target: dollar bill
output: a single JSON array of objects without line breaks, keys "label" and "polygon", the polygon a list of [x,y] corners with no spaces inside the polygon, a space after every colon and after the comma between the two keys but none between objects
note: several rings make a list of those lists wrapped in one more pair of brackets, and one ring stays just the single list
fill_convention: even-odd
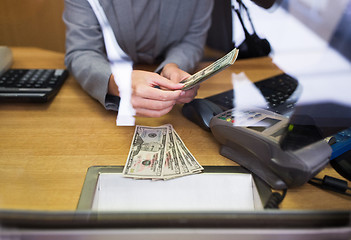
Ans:
[{"label": "dollar bill", "polygon": [[187,148],[184,143],[179,136],[175,130],[174,129],[173,133],[175,137],[176,145],[178,150],[178,154],[182,156],[182,162],[184,162],[188,169],[192,173],[197,173],[202,171],[203,169],[203,167],[199,164],[195,158],[190,152]]},{"label": "dollar bill", "polygon": [[162,179],[166,180],[187,175],[201,172],[203,169],[193,156],[175,131],[171,124],[169,124],[158,127],[136,126],[130,150],[126,164],[123,171],[123,176],[141,179],[154,179],[152,180]]},{"label": "dollar bill", "polygon": [[187,90],[202,82],[216,74],[231,65],[236,61],[239,51],[238,49],[234,48],[234,49],[221,58],[216,61],[205,68],[192,75],[186,79],[180,82],[185,84],[182,90]]},{"label": "dollar bill", "polygon": [[178,155],[177,150],[176,143],[174,140],[173,132],[173,128],[171,124],[167,125],[166,124],[167,128],[168,139],[167,137],[168,142],[166,146],[166,150],[165,154],[166,154],[164,163],[163,174],[163,178],[166,179],[170,179],[182,175],[180,167],[180,164]]},{"label": "dollar bill", "polygon": [[139,178],[162,178],[163,169],[164,163],[166,146],[167,142],[167,126],[156,127],[152,127],[142,126],[137,125],[134,134],[130,150],[126,164],[123,171],[124,176]]}]

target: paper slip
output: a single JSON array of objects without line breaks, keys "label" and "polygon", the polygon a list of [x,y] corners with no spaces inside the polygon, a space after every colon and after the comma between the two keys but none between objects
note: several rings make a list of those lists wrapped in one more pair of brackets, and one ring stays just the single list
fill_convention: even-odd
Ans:
[{"label": "paper slip", "polygon": [[120,103],[117,117],[116,124],[120,126],[134,126],[135,122],[134,115],[135,115],[135,111],[131,103],[131,96],[132,92],[131,85],[131,75],[133,68],[133,63],[128,55],[124,53],[118,44],[116,40],[115,36],[106,16],[98,0],[88,0],[88,1],[92,8],[101,26],[108,58],[111,66],[111,70],[119,90],[121,101],[120,99]]}]

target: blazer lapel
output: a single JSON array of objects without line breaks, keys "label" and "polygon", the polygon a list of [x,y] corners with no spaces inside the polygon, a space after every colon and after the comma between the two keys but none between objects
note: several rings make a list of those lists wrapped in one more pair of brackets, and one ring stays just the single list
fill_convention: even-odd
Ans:
[{"label": "blazer lapel", "polygon": [[179,1],[175,0],[162,0],[161,3],[161,9],[159,22],[159,26],[156,43],[155,48],[154,57],[157,57],[157,55],[161,54],[162,50],[165,46],[168,40],[171,31],[177,16],[178,15],[179,16],[178,11],[177,13],[178,9]]},{"label": "blazer lapel", "polygon": [[132,15],[132,8],[131,1],[127,0],[113,0],[115,1],[107,0],[100,0],[102,6],[110,22],[112,28],[116,36],[118,43],[123,50],[135,61],[137,61],[136,46],[136,41],[135,43],[136,35],[134,25],[134,21]]}]

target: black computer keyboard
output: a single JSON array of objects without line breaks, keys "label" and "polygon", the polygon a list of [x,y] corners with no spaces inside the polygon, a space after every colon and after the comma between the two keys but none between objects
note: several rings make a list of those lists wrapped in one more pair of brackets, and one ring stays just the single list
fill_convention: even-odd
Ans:
[{"label": "black computer keyboard", "polygon": [[10,69],[3,73],[0,77],[0,101],[15,101],[24,102],[28,101],[33,102],[46,102],[54,98],[57,93],[68,76],[68,71],[64,69]]},{"label": "black computer keyboard", "polygon": [[[300,87],[298,81],[290,75],[284,73],[279,75],[265,79],[254,84],[259,89],[266,100],[268,104],[268,110],[270,110],[280,114],[285,115],[289,113],[293,110],[294,105],[301,93]],[[221,107],[225,111],[234,107],[233,103],[234,95],[233,89],[225,92],[205,98]]]}]

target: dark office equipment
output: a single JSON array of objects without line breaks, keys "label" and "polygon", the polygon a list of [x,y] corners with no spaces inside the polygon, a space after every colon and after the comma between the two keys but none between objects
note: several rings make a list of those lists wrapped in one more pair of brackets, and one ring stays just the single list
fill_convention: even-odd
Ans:
[{"label": "dark office equipment", "polygon": [[330,161],[331,166],[342,176],[350,181],[351,181],[351,152],[350,150],[346,152],[335,158]]},{"label": "dark office equipment", "polygon": [[294,150],[285,151],[280,145],[281,138],[289,126],[290,119],[283,116],[266,110],[258,109],[250,109],[243,111],[232,109],[213,117],[210,123],[211,130],[214,136],[221,144],[220,154],[236,162],[249,170],[258,176],[275,189],[282,189],[299,186],[304,184],[324,168],[329,161],[332,150],[326,141],[317,141],[309,144],[308,147],[304,147]]},{"label": "dark office equipment", "polygon": [[209,131],[210,129],[210,121],[212,117],[222,112],[223,111],[219,106],[212,102],[206,99],[195,99],[189,104],[185,104],[182,109],[182,112],[184,116],[190,120],[198,125],[205,130]]},{"label": "dark office equipment", "polygon": [[351,128],[349,128],[339,132],[334,135],[333,136],[331,141],[331,146],[333,150],[332,157],[331,155],[331,160],[336,158],[341,155],[351,150]]},{"label": "dark office equipment", "polygon": [[[262,80],[254,84],[261,92],[263,96],[266,100],[268,104],[268,110],[284,115],[290,113],[293,109],[294,105],[298,99],[301,93],[300,85],[297,80],[293,77],[285,73]],[[225,92],[205,98],[220,106],[223,110],[227,110],[235,107],[234,104],[234,94],[233,89]]]},{"label": "dark office equipment", "polygon": [[289,121],[289,126],[279,142],[283,150],[296,150],[315,142],[334,135],[351,127],[351,107],[347,105],[331,101],[301,104],[295,107],[294,112]]},{"label": "dark office equipment", "polygon": [[63,69],[10,69],[0,76],[0,101],[28,102],[45,102],[49,101],[55,97],[64,82],[68,76],[68,71]]},{"label": "dark office equipment", "polygon": [[339,132],[332,137],[332,141],[330,144],[333,150],[330,163],[333,168],[342,176],[350,181],[351,181],[351,128],[349,128]]},{"label": "dark office equipment", "polygon": [[[292,113],[295,104],[301,93],[300,85],[295,78],[285,73],[262,80],[254,84],[261,92],[267,102],[267,110],[269,110],[282,115],[288,115]],[[183,115],[203,128],[209,131],[209,125],[203,123],[208,123],[214,115],[211,113],[220,113],[218,107],[222,109],[222,112],[234,108],[234,93],[232,89],[203,99],[196,99],[191,102],[183,105]]]}]

